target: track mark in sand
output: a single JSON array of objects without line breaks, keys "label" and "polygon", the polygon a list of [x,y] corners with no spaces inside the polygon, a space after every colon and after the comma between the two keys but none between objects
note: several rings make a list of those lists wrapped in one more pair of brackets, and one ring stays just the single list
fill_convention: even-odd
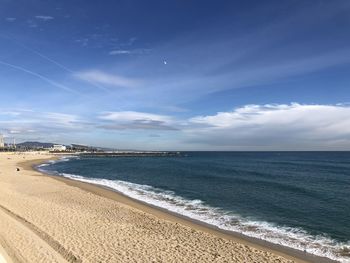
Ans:
[{"label": "track mark in sand", "polygon": [[82,260],[71,252],[66,249],[58,242],[45,232],[40,229],[36,226],[22,217],[16,214],[2,205],[0,205],[0,209],[1,209],[10,216],[24,225],[28,228],[44,241],[57,252],[65,259],[69,262],[75,263],[79,263],[83,261]]}]

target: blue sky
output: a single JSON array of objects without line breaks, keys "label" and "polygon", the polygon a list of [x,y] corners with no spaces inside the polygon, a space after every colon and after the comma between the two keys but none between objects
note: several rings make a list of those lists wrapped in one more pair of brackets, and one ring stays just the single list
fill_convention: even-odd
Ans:
[{"label": "blue sky", "polygon": [[64,143],[75,143],[122,148],[165,150],[347,150],[350,146],[350,30],[350,2],[346,0],[322,1],[125,1],[74,1],[0,0],[1,7],[0,14],[0,131],[9,140],[14,137],[19,141],[31,140]]}]

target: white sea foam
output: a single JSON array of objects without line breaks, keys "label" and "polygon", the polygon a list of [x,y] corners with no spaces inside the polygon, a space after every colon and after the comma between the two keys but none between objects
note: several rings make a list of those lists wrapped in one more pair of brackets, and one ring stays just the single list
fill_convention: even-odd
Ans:
[{"label": "white sea foam", "polygon": [[78,159],[81,157],[77,156],[65,156],[58,159],[54,160],[49,160],[42,164],[36,166],[37,169],[43,172],[47,172],[46,170],[42,169],[41,168],[49,166],[56,163],[62,162],[66,162],[72,159]]},{"label": "white sea foam", "polygon": [[49,163],[43,163],[45,164],[41,164],[36,167],[42,167],[49,166],[51,164]]},{"label": "white sea foam", "polygon": [[346,251],[350,251],[350,242],[344,243],[337,242],[326,236],[314,236],[301,229],[275,225],[275,224],[267,222],[257,221],[253,219],[244,218],[239,215],[224,211],[207,205],[201,200],[190,200],[177,196],[173,191],[166,191],[147,185],[142,185],[118,180],[114,180],[91,178],[87,178],[82,176],[62,173],[62,176],[75,180],[96,184],[110,188],[122,193],[130,197],[168,210],[212,225],[222,229],[241,233],[248,236],[257,238],[310,253],[316,255],[346,263],[350,263],[350,257],[344,255]]}]

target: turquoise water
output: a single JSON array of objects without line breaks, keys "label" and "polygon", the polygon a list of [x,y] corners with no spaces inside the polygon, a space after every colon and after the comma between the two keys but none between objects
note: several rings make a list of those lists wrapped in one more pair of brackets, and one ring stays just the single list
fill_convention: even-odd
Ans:
[{"label": "turquoise water", "polygon": [[78,180],[105,185],[132,197],[219,227],[223,229],[235,231],[265,240],[345,262],[350,262],[348,255],[350,247],[350,153],[346,152],[186,152],[180,157],[123,157],[119,158],[85,157],[71,159],[41,166],[45,171]]}]

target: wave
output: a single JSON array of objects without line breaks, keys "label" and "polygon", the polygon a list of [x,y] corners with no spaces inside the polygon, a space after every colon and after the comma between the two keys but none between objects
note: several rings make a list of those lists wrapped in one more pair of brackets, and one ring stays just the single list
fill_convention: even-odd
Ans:
[{"label": "wave", "polygon": [[44,167],[51,166],[49,165],[55,164],[61,162],[66,162],[71,160],[72,159],[81,159],[79,158],[81,157],[72,155],[70,156],[65,156],[55,160],[49,160],[44,163],[37,165],[36,168],[38,170],[41,172],[52,174],[56,174],[58,175],[60,173],[53,171],[48,171],[42,168]]},{"label": "wave", "polygon": [[191,200],[178,196],[172,191],[167,191],[147,185],[143,185],[117,180],[113,180],[93,178],[87,178],[82,176],[63,173],[60,175],[71,179],[101,185],[113,189],[130,197],[171,211],[218,227],[222,229],[241,233],[248,236],[265,240],[277,244],[304,251],[319,256],[326,257],[346,263],[350,262],[350,258],[345,255],[346,251],[350,251],[350,243],[338,242],[326,236],[315,236],[308,233],[302,229],[276,225],[268,222],[256,221],[253,219],[244,218],[239,215],[206,205],[202,200]]},{"label": "wave", "polygon": [[[89,178],[77,175],[56,172],[55,174],[74,180],[101,185],[122,193],[130,197],[184,216],[213,225],[224,230],[232,231],[280,245],[307,252],[318,256],[325,257],[345,263],[350,263],[350,242],[339,242],[325,235],[313,235],[300,228],[295,228],[277,225],[269,222],[265,222],[243,217],[237,214],[207,205],[201,199],[190,200],[177,195],[172,191],[167,191],[147,185],[142,185],[124,181],[94,178]],[[47,166],[41,164],[41,168]],[[40,170],[47,172],[43,169]]]}]

